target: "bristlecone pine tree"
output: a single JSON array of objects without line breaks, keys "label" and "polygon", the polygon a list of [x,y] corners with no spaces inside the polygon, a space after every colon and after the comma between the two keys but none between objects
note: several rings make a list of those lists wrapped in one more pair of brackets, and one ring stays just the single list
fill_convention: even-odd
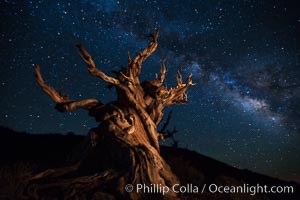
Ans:
[{"label": "bristlecone pine tree", "polygon": [[35,64],[35,70],[38,83],[44,92],[48,94],[56,104],[55,108],[61,112],[64,112],[81,108],[88,110],[90,116],[95,117],[96,121],[100,123],[98,127],[90,130],[88,137],[88,143],[84,156],[73,165],[56,169],[50,169],[34,175],[29,182],[27,192],[31,199],[136,199],[176,199],[176,193],[169,192],[163,196],[159,194],[146,194],[142,192],[135,192],[127,193],[124,189],[127,184],[144,184],[148,186],[155,184],[160,187],[165,186],[170,186],[180,182],[160,154],[159,141],[164,139],[164,134],[159,132],[157,128],[163,117],[163,109],[168,106],[187,102],[187,89],[192,85],[191,74],[187,77],[185,84],[179,72],[177,78],[177,86],[173,88],[168,88],[163,85],[166,74],[166,60],[161,63],[160,75],[156,74],[155,79],[140,82],[139,78],[142,68],[142,63],[157,49],[159,30],[158,30],[151,36],[152,40],[145,49],[140,52],[132,59],[128,53],[128,65],[115,73],[115,77],[109,76],[97,68],[91,56],[81,44],[76,45],[83,61],[87,64],[89,73],[99,78],[115,87],[117,95],[117,100],[104,104],[97,99],[71,100],[65,95],[60,95],[56,90],[45,83],[42,77],[39,66]]}]

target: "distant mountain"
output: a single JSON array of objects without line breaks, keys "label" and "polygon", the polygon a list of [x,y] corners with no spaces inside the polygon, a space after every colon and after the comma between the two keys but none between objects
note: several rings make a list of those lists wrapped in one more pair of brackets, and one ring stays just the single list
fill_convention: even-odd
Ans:
[{"label": "distant mountain", "polygon": [[[282,200],[300,200],[300,195],[299,193],[300,185],[296,183],[284,181],[274,178],[249,171],[238,169],[223,163],[190,150],[178,148],[161,146],[161,153],[181,182],[180,185],[188,191],[179,196],[182,199],[204,199],[237,200],[241,199]],[[71,155],[79,149],[83,142],[85,137],[69,133],[65,135],[59,134],[31,134],[18,132],[4,127],[0,127],[0,199],[21,199],[20,194],[22,190],[22,180],[31,174],[42,169],[59,166],[68,163],[72,159]],[[258,184],[263,187],[265,184],[269,190],[271,186],[293,186],[293,194],[283,194],[261,193],[253,195],[253,190]],[[229,186],[232,193],[223,193],[215,192],[217,186]],[[236,194],[233,193],[232,189],[238,187],[249,191],[246,193],[239,192]],[[200,191],[190,191],[196,188]],[[202,194],[202,189],[205,184],[205,188]],[[224,188],[220,192],[224,192]]]}]

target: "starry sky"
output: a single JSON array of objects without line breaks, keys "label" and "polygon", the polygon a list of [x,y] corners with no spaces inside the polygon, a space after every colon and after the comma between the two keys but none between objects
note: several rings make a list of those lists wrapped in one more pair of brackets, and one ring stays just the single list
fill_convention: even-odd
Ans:
[{"label": "starry sky", "polygon": [[[165,111],[173,110],[170,127],[176,126],[179,132],[175,135],[180,147],[191,149],[236,167],[243,168],[287,180],[294,180],[300,182],[300,148],[299,144],[300,106],[300,15],[296,1],[266,1],[262,0],[226,1],[205,0],[201,1],[187,0],[144,1],[100,0],[60,1],[56,0],[22,1],[5,0],[0,2],[1,43],[0,78],[0,125],[31,133],[72,132],[84,135],[97,124],[93,118],[89,118],[86,111],[81,110],[64,113],[57,112],[51,99],[41,91],[34,78],[33,64],[40,64],[45,81],[58,90],[66,91],[71,99],[98,98],[104,103],[116,98],[113,90],[109,90],[102,81],[89,75],[85,65],[77,54],[75,44],[80,42],[85,46],[93,57],[98,68],[109,74],[111,70],[127,65],[127,50],[133,55],[146,46],[149,39],[146,35],[161,27],[158,50],[144,63],[141,79],[153,79],[159,68],[162,59],[167,58],[167,71],[166,86],[176,85],[175,75],[179,69],[183,76],[193,73],[193,81],[198,84],[189,89],[189,104],[172,106]],[[164,144],[171,143],[165,140]]]}]

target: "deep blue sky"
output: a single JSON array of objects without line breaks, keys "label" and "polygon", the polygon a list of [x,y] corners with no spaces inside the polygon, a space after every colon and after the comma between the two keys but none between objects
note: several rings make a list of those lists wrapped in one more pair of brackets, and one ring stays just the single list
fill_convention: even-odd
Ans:
[{"label": "deep blue sky", "polygon": [[0,3],[1,40],[0,87],[1,94],[0,105],[0,124],[14,129],[33,133],[66,132],[70,131],[85,135],[90,128],[97,126],[93,118],[88,118],[86,111],[74,111],[67,113],[57,112],[51,99],[43,93],[35,81],[33,70],[33,63],[39,63],[46,82],[58,90],[63,86],[73,100],[94,97],[106,103],[115,97],[113,91],[108,90],[102,81],[88,74],[86,67],[77,54],[75,44],[80,41],[89,51],[100,69],[108,73],[112,70],[127,65],[127,50],[133,54],[144,48],[148,40],[146,36],[157,28],[161,28],[158,50],[144,63],[142,79],[153,79],[155,73],[159,71],[160,60],[166,57],[168,70],[166,83],[169,87],[175,84],[175,74],[179,68],[184,76],[191,72],[197,85],[189,90],[189,104],[173,106],[173,116],[171,122],[179,131],[175,138],[179,141],[179,146],[188,148],[240,168],[245,168],[276,177],[300,181],[300,147],[299,143],[300,95],[300,16],[295,1],[211,1],[109,1],[102,0],[60,1],[13,1],[7,0]]}]

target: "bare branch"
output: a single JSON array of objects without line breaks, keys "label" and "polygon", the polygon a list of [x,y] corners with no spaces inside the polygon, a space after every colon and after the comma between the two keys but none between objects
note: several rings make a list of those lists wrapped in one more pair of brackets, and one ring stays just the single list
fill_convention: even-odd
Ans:
[{"label": "bare branch", "polygon": [[56,104],[55,108],[61,112],[63,112],[76,109],[81,108],[89,110],[95,106],[103,104],[100,102],[96,99],[88,99],[76,101],[74,100],[70,100],[67,98],[61,96],[57,93],[55,89],[49,86],[45,83],[41,74],[39,65],[36,64],[35,67],[35,71],[38,83],[44,92],[50,96],[51,98]]},{"label": "bare branch", "polygon": [[128,57],[128,63],[131,63],[132,59],[130,55],[130,54],[129,50],[127,55]]},{"label": "bare branch", "polygon": [[133,60],[129,63],[127,67],[128,67],[130,73],[130,77],[138,77],[141,72],[141,67],[143,62],[156,50],[158,43],[157,43],[159,32],[160,32],[158,28],[154,35],[152,35],[153,40],[148,45],[143,51],[139,52]]},{"label": "bare branch", "polygon": [[131,77],[127,76],[121,71],[120,70],[119,74],[123,79],[133,83],[134,81]]},{"label": "bare branch", "polygon": [[63,103],[67,100],[65,99],[58,94],[55,89],[51,87],[46,84],[45,83],[43,79],[41,74],[39,65],[36,64],[35,66],[35,70],[37,81],[40,86],[44,92],[50,96],[54,102],[59,103]]},{"label": "bare branch", "polygon": [[182,86],[182,76],[179,70],[178,71],[176,78],[178,86]]},{"label": "bare branch", "polygon": [[162,133],[161,132],[160,139],[160,140],[164,140],[168,138],[171,138],[175,144],[175,140],[174,135],[175,134],[178,132],[175,126],[174,127],[172,131],[168,130]]},{"label": "bare branch", "polygon": [[168,138],[171,138],[173,141],[175,145],[176,141],[174,137],[174,134],[178,132],[175,126],[174,127],[172,131],[168,130],[167,129],[168,125],[169,126],[170,121],[172,117],[172,110],[170,110],[168,114],[167,118],[162,127],[160,131],[159,130],[160,135],[159,136],[159,140],[164,140]]},{"label": "bare branch", "polygon": [[[160,73],[159,77],[158,74],[155,74],[155,79],[153,80],[144,81],[142,84],[142,86],[145,92],[149,94],[150,93],[156,93],[158,88],[160,88],[162,85],[165,79],[166,73],[167,72],[166,67],[166,59],[164,59],[161,65]],[[156,95],[152,94],[153,97]],[[147,87],[146,85],[147,83]],[[151,91],[152,90],[154,91]]]},{"label": "bare branch", "polygon": [[133,61],[133,62],[138,64],[139,65],[143,64],[141,63],[143,62],[156,50],[157,46],[158,36],[160,31],[158,28],[153,36],[152,34],[153,40],[153,41],[149,43],[147,47],[142,51],[137,54]]},{"label": "bare branch", "polygon": [[161,66],[160,73],[159,83],[160,83],[159,85],[160,87],[163,83],[165,79],[167,70],[166,67],[166,59],[163,59]]},{"label": "bare branch", "polygon": [[187,96],[186,92],[189,86],[194,85],[196,85],[191,81],[192,74],[191,74],[188,76],[185,84],[182,83],[182,77],[180,73],[178,73],[177,79],[178,85],[174,88],[168,89],[162,88],[162,90],[160,92],[160,97],[162,100],[164,105],[167,106],[180,103],[186,103],[187,101]]},{"label": "bare branch", "polygon": [[96,99],[92,98],[90,99],[79,100],[75,101],[75,100],[62,103],[60,103],[56,104],[55,108],[61,112],[69,111],[71,110],[75,110],[81,108],[88,110],[89,110],[99,105],[101,105],[103,104]]},{"label": "bare branch", "polygon": [[93,60],[89,53],[86,50],[81,44],[77,44],[76,47],[78,47],[79,51],[79,54],[83,61],[88,65],[88,69],[91,75],[98,77],[99,77],[103,80],[114,85],[118,85],[120,81],[112,77],[108,76],[103,72],[101,70],[97,69]]},{"label": "bare branch", "polygon": [[167,120],[166,120],[161,129],[159,132],[161,133],[165,133],[166,130],[169,124],[172,117],[172,110],[170,110],[168,114]]}]

